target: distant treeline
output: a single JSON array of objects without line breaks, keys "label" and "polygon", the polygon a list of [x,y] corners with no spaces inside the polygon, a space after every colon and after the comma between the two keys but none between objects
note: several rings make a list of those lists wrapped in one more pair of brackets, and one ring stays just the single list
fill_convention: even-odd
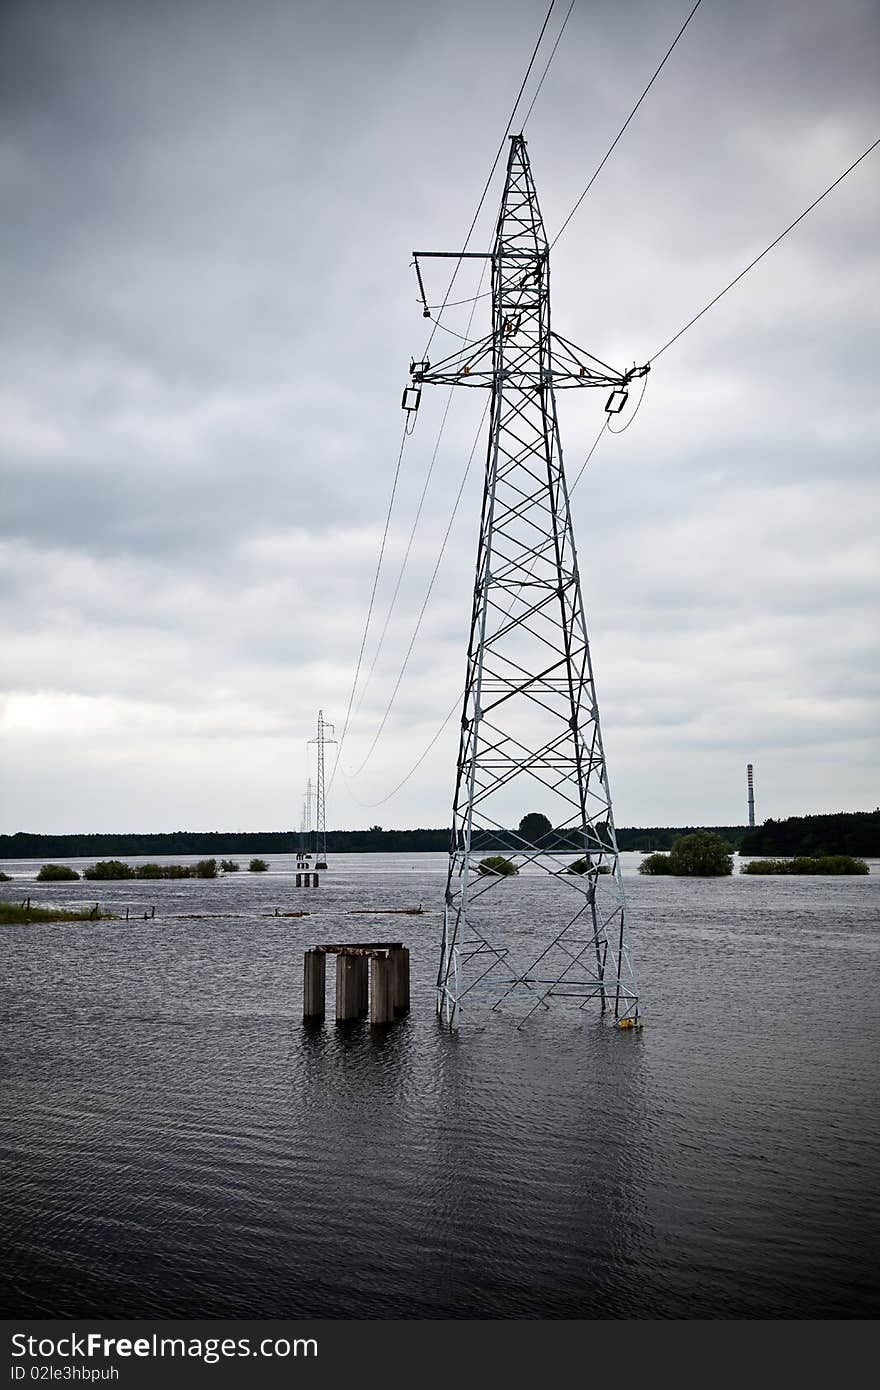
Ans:
[{"label": "distant treeline", "polygon": [[778,821],[769,818],[760,828],[745,833],[740,844],[740,852],[745,855],[760,855],[809,856],[837,854],[880,856],[880,809],[870,812],[841,812],[832,814],[792,817]]},{"label": "distant treeline", "polygon": [[703,830],[716,834],[734,849],[738,847],[742,838],[747,832],[747,826],[707,826],[691,825],[683,827],[637,828],[624,828],[616,830],[618,845],[620,850],[649,852],[671,850],[676,840]]},{"label": "distant treeline", "polygon": [[[254,853],[293,854],[300,848],[301,834],[293,831],[257,832],[177,832],[148,834],[91,834],[47,835],[22,832],[0,836],[0,859],[133,857],[149,855],[250,855]],[[365,830],[327,832],[327,850],[332,853],[381,852],[419,853],[448,851],[450,829],[388,830],[375,826]],[[669,850],[676,839],[699,828],[710,828],[735,848],[746,833],[746,827],[683,827],[617,829],[617,839],[621,850]],[[498,847],[504,837],[501,831],[493,836],[492,847]],[[306,849],[315,852],[314,836]],[[517,848],[513,837],[508,848]]]},{"label": "distant treeline", "polygon": [[[880,809],[870,812],[846,812],[766,821],[763,826],[751,831],[745,826],[618,828],[617,838],[620,849],[646,852],[670,850],[677,839],[701,829],[711,830],[744,855],[810,856],[828,854],[880,856]],[[0,859],[135,857],[150,855],[214,855],[293,854],[300,848],[302,836],[296,831],[250,832],[176,832],[167,833],[42,835],[23,832],[0,836]],[[327,832],[328,853],[384,852],[413,853],[448,851],[450,829],[387,830],[375,825],[367,830]],[[498,831],[486,847],[516,850],[516,839]],[[314,854],[315,846],[313,836],[306,848]]]}]

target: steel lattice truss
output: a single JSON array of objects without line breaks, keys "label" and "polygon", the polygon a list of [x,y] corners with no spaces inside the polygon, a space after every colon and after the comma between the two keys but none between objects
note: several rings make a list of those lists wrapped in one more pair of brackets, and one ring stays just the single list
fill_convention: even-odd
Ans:
[{"label": "steel lattice truss", "polygon": [[[558,996],[595,1001],[619,1020],[638,1020],[638,992],[625,926],[625,903],[556,412],[555,388],[581,386],[624,388],[635,372],[620,373],[550,331],[549,253],[524,141],[513,137],[491,263],[493,327],[491,335],[437,364],[413,363],[414,384],[442,382],[486,386],[492,390],[490,428],[461,729],[438,988],[438,1010],[455,1026],[463,1007],[514,1005],[524,1019]],[[507,828],[530,810],[547,810],[553,829],[530,840]],[[479,861],[497,853],[527,871],[514,879],[480,872]],[[588,860],[584,874],[566,872],[573,856]]]},{"label": "steel lattice truss", "polygon": [[317,736],[308,742],[317,746],[317,775],[316,820],[314,847],[316,855],[316,867],[326,866],[326,801],[325,778],[325,744],[336,743],[334,726],[324,721],[322,709],[318,711]]}]

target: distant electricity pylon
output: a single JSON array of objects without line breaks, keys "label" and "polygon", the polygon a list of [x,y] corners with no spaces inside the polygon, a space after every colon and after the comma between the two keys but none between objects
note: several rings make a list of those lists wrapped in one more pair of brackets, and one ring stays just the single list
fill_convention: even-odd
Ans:
[{"label": "distant electricity pylon", "polygon": [[[403,408],[417,411],[422,382],[477,386],[491,389],[490,428],[471,621],[437,992],[437,1009],[456,1027],[462,1008],[478,1001],[494,1008],[514,1003],[524,1020],[556,996],[598,1002],[626,1028],[639,1024],[639,996],[627,932],[623,887],[557,419],[555,391],[562,387],[610,387],[606,411],[617,414],[626,402],[628,383],[648,367],[619,372],[550,330],[549,250],[522,135],[513,136],[493,251],[463,255],[492,263],[492,332],[436,364],[413,361]],[[478,862],[493,854],[526,872],[512,879]],[[416,252],[415,263],[425,302],[419,259],[438,254],[459,260],[459,253]],[[537,808],[516,831],[507,828]],[[574,854],[581,872],[568,870]]]},{"label": "distant electricity pylon", "polygon": [[[322,710],[318,714],[316,738],[309,740],[309,744],[315,744],[317,748],[317,783],[315,836],[316,868],[326,868],[326,801],[325,778],[325,759],[324,750],[327,743],[336,743],[334,725],[324,722]],[[329,729],[330,736],[326,735]]]},{"label": "distant electricity pylon", "polygon": [[307,779],[306,789],[303,799],[301,822],[300,828],[299,857],[301,857],[310,851],[311,845],[313,794],[313,785],[310,775]]},{"label": "distant electricity pylon", "polygon": [[747,766],[748,813],[749,827],[755,828],[754,786],[753,781],[753,766],[750,762]]}]

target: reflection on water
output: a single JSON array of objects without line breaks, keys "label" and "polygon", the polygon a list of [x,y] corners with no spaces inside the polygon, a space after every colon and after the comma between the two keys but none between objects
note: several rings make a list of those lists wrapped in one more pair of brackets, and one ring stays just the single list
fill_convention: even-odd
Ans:
[{"label": "reflection on water", "polygon": [[[9,1255],[0,1270],[5,1315],[453,1317],[702,1316],[877,1316],[876,1260],[878,872],[863,880],[629,880],[638,961],[646,994],[646,1027],[639,1036],[616,1033],[591,1012],[558,1008],[519,1031],[503,1017],[469,1021],[457,1037],[438,1028],[433,1011],[443,856],[339,856],[315,893],[297,893],[283,874],[153,884],[45,885],[40,901],[157,901],[157,920],[4,928],[0,1123],[6,1179],[0,1192],[0,1226]],[[383,1032],[363,1023],[304,1027],[301,1021],[302,952],[313,940],[402,937],[412,947],[413,1009],[407,1020]],[[418,906],[423,916],[351,916],[352,909]],[[309,918],[276,918],[275,907],[308,909]]]}]

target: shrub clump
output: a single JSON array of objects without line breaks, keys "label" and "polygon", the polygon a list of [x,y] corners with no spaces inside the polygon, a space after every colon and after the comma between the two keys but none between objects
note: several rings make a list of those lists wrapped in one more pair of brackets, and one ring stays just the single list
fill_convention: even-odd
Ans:
[{"label": "shrub clump", "polygon": [[669,853],[654,852],[643,858],[639,865],[639,872],[642,874],[656,876],[672,874],[671,857]]},{"label": "shrub clump", "polygon": [[801,856],[790,859],[753,860],[741,866],[741,873],[749,875],[864,875],[869,873],[868,865],[862,859],[847,855],[827,855],[814,857]]},{"label": "shrub clump", "polygon": [[79,880],[80,876],[78,872],[66,865],[44,864],[37,874],[37,881],[68,881]]},{"label": "shrub clump", "polygon": [[669,854],[656,853],[648,855],[639,865],[639,872],[648,875],[661,875],[707,877],[726,876],[731,874],[733,869],[732,848],[719,835],[702,830],[676,840]]},{"label": "shrub clump", "polygon": [[478,866],[479,874],[486,875],[509,876],[518,874],[519,869],[512,861],[500,855],[486,857],[481,860]]},{"label": "shrub clump", "polygon": [[611,871],[609,865],[603,865],[595,866],[592,862],[589,856],[578,859],[569,865],[566,872],[572,874],[582,875],[592,870],[599,874],[610,874]]},{"label": "shrub clump", "polygon": [[240,865],[235,861],[228,859],[221,859],[220,864],[220,869],[224,872],[234,872],[240,870]]},{"label": "shrub clump", "polygon": [[7,874],[3,871],[0,871],[0,882],[12,882],[12,876]]},{"label": "shrub clump", "polygon": [[165,875],[164,868],[168,866],[161,866],[156,863],[146,863],[135,868],[135,875],[138,879],[145,880],[155,880],[162,879]]},{"label": "shrub clump", "polygon": [[268,862],[260,858],[252,858],[249,864],[249,872],[264,872],[268,870],[269,866]]},{"label": "shrub clump", "polygon": [[112,880],[157,880],[195,878],[215,878],[217,874],[217,860],[212,858],[199,861],[194,865],[184,865],[178,864],[162,865],[152,862],[133,867],[118,860],[101,861],[82,872],[85,879]]},{"label": "shrub clump", "polygon": [[135,870],[129,865],[118,860],[98,861],[92,866],[83,870],[83,878],[90,880],[112,880],[131,879],[135,877]]}]

